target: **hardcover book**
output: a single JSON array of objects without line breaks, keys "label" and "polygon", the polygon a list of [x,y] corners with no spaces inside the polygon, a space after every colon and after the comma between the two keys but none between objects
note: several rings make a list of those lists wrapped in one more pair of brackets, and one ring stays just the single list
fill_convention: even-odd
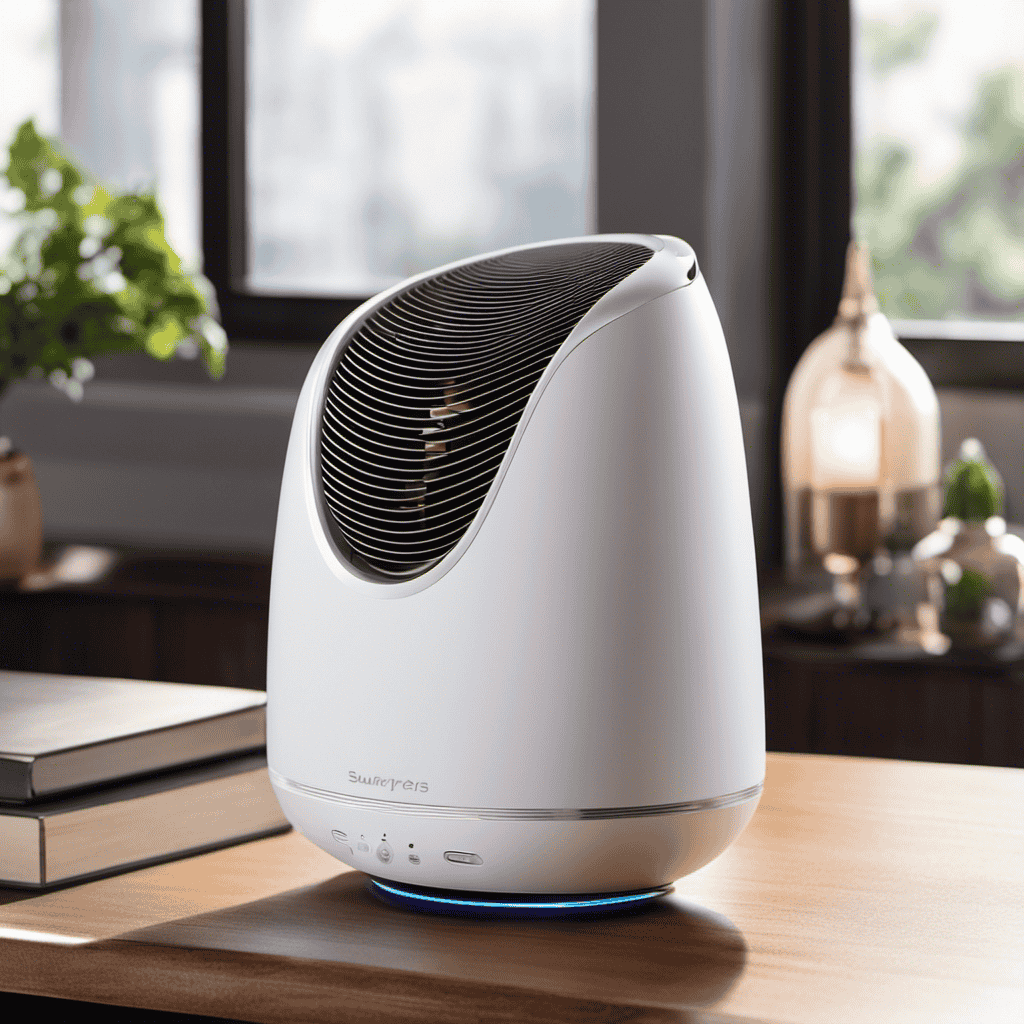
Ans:
[{"label": "hardcover book", "polygon": [[41,803],[0,805],[0,884],[30,887],[44,887],[109,874],[196,853],[281,831],[289,827],[270,786],[263,753],[240,756],[168,772],[130,783],[99,788]]},{"label": "hardcover book", "polygon": [[265,747],[265,693],[239,688],[0,671],[0,802],[28,802],[108,783]]}]

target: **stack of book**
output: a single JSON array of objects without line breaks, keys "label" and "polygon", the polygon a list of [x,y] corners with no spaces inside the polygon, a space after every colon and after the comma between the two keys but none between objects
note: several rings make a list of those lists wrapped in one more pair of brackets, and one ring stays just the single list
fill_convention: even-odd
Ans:
[{"label": "stack of book", "polygon": [[289,828],[268,781],[265,754],[265,693],[235,688],[63,676],[0,671],[0,885],[47,887],[143,866],[282,831]]}]

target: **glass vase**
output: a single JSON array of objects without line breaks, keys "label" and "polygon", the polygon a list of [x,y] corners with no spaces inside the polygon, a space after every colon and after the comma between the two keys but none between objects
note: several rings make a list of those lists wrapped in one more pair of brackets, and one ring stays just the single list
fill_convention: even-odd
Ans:
[{"label": "glass vase", "polygon": [[781,430],[781,464],[784,502],[786,563],[792,583],[824,571],[832,579],[837,602],[852,607],[863,605],[862,567],[879,553],[907,552],[934,528],[940,511],[940,459],[939,412],[936,394],[923,368],[896,339],[872,292],[866,252],[852,242],[848,252],[843,296],[835,323],[809,345],[793,372],[784,399]]}]

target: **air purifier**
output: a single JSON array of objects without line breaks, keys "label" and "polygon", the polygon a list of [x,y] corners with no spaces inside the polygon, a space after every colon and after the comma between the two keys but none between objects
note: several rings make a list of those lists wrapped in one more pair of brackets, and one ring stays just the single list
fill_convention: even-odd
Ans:
[{"label": "air purifier", "polygon": [[740,419],[729,357],[715,308],[691,247],[674,237],[601,235],[522,246],[466,260],[409,279],[364,303],[331,334],[312,364],[298,401],[284,469],[273,560],[269,627],[267,744],[271,781],[288,820],[323,850],[375,879],[382,893],[477,905],[581,907],[644,899],[710,861],[740,834],[756,808],[764,775],[763,687],[754,549]]}]

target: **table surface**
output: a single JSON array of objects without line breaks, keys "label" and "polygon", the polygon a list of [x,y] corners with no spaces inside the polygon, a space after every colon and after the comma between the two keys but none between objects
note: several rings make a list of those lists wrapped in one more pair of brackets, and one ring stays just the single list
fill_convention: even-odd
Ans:
[{"label": "table surface", "polygon": [[591,921],[479,922],[424,916],[383,906],[365,892],[364,878],[292,833],[37,896],[0,889],[0,990],[259,1021],[667,1021],[904,1022],[1024,1022],[1024,770],[769,753],[765,792],[755,817],[741,838],[713,863],[677,883],[675,894],[643,914]]}]

